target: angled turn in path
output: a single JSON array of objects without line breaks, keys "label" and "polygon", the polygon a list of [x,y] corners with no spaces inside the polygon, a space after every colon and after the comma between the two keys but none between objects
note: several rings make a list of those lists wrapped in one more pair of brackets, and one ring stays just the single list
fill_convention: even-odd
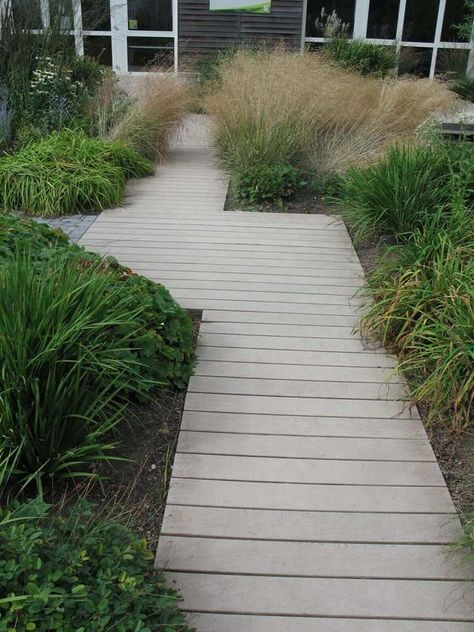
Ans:
[{"label": "angled turn in path", "polygon": [[189,387],[157,558],[184,595],[183,606],[200,632],[473,632],[473,571],[445,546],[460,532],[452,501],[418,415],[407,407],[405,387],[397,377],[387,384],[395,362],[381,350],[367,350],[352,330],[358,315],[351,297],[362,282],[362,270],[345,227],[327,216],[222,212],[228,184],[204,133],[177,148],[155,177],[132,184],[127,206],[103,213],[80,241],[86,248],[115,256],[122,263],[166,286],[184,307],[203,310],[198,367]]}]

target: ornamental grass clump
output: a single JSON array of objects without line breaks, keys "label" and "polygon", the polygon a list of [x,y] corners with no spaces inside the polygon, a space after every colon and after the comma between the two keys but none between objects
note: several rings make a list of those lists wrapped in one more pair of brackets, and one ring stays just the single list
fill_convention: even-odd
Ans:
[{"label": "ornamental grass clump", "polygon": [[6,211],[22,211],[34,215],[46,216],[100,211],[105,208],[119,204],[123,198],[126,178],[148,176],[153,170],[152,164],[128,146],[118,141],[109,143],[103,140],[90,138],[80,131],[66,130],[62,132],[54,132],[43,140],[31,142],[17,153],[0,158],[0,208]]},{"label": "ornamental grass clump", "polygon": [[[146,73],[140,80],[129,87],[130,99],[127,106],[115,113],[114,120],[110,129],[107,133],[107,138],[113,141],[119,140],[152,161],[159,161],[166,155],[171,137],[187,112],[189,104],[189,95],[186,86],[173,76],[165,74],[155,75]],[[109,107],[115,111],[114,99],[124,100],[120,93],[111,93]]]},{"label": "ornamental grass clump", "polygon": [[321,174],[342,173],[349,165],[366,163],[378,159],[393,143],[414,138],[417,127],[435,112],[448,110],[456,105],[458,98],[440,83],[421,79],[381,79],[343,70],[328,62],[322,54],[307,52],[302,54],[280,49],[275,50],[241,51],[219,65],[214,88],[205,99],[205,109],[215,117],[217,140],[224,158],[232,169],[241,170],[252,164],[288,164]]},{"label": "ornamental grass clump", "polygon": [[472,210],[459,195],[455,195],[449,206],[435,208],[401,245],[390,247],[382,258],[379,265],[369,277],[364,291],[367,298],[367,313],[361,321],[360,328],[365,335],[377,338],[390,350],[399,354],[399,367],[410,377],[412,401],[425,404],[429,420],[443,419],[455,430],[462,430],[473,423],[474,405],[474,221]]}]

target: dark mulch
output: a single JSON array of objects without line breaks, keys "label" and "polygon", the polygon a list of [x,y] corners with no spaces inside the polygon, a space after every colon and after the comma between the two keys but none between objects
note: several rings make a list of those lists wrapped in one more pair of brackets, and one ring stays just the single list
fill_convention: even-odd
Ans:
[{"label": "dark mulch", "polygon": [[[78,481],[72,489],[61,486],[54,490],[50,499],[54,502],[74,502],[78,496],[85,497],[103,515],[117,518],[146,540],[150,550],[154,552],[158,542],[168,490],[169,482],[183,413],[186,390],[169,389],[160,391],[146,404],[131,408],[119,437],[120,446],[115,455],[122,459],[106,463],[98,463],[95,468],[95,473],[100,475],[98,479]],[[192,312],[196,345],[202,315]]]}]

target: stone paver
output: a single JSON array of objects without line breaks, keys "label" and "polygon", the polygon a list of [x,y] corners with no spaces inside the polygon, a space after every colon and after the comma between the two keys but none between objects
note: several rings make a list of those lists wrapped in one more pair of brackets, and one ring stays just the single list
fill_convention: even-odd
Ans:
[{"label": "stone paver", "polygon": [[64,216],[56,218],[34,218],[37,222],[46,224],[53,228],[59,228],[68,235],[72,242],[77,243],[84,234],[90,227],[93,224],[97,217],[96,215],[73,215],[69,216]]},{"label": "stone paver", "polygon": [[125,207],[103,213],[80,240],[85,247],[113,257],[166,286],[184,307],[203,311],[196,373],[190,382],[156,561],[183,592],[183,607],[199,632],[469,632],[474,629],[474,570],[447,546],[461,533],[459,521],[417,411],[409,408],[403,380],[393,373],[396,360],[379,349],[367,349],[352,329],[361,311],[353,297],[364,275],[344,225],[328,216],[223,212],[228,180],[209,145],[209,124],[194,116],[188,123],[168,162],[159,167],[157,176],[131,184]]}]

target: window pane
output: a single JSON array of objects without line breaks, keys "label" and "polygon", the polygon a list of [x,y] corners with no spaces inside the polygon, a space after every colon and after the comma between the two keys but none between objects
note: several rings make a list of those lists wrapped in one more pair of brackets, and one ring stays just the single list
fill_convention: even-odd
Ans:
[{"label": "window pane", "polygon": [[128,20],[129,30],[147,30],[172,31],[172,0],[128,0]]},{"label": "window pane", "polygon": [[73,30],[74,28],[72,0],[50,0],[49,4],[50,22],[58,25],[64,30]]},{"label": "window pane", "polygon": [[468,38],[460,36],[457,32],[455,26],[463,22],[466,14],[466,5],[465,0],[447,0],[444,19],[441,39],[444,41],[468,41]]},{"label": "window pane", "polygon": [[110,12],[110,0],[82,0],[81,4],[82,8],[82,21],[84,30],[91,31],[95,30],[104,31],[111,31]]},{"label": "window pane", "polygon": [[316,27],[316,21],[321,18],[321,11],[324,8],[326,14],[331,14],[334,10],[343,23],[349,24],[348,35],[351,36],[353,28],[355,7],[355,0],[308,0],[307,10],[306,33],[306,37],[322,37],[323,33],[321,29]]},{"label": "window pane", "polygon": [[111,36],[84,36],[84,54],[97,60],[101,64],[107,66],[112,66]]},{"label": "window pane", "polygon": [[370,0],[368,23],[367,37],[371,38],[386,39],[396,39],[396,34],[397,24],[399,9],[399,0]]},{"label": "window pane", "polygon": [[434,38],[437,18],[439,5],[439,0],[424,0],[421,2],[418,0],[409,0],[407,1],[403,33],[403,40],[415,42],[433,42]]},{"label": "window pane", "polygon": [[168,68],[173,65],[174,53],[174,42],[172,38],[127,37],[128,51],[128,63],[129,71],[141,71],[146,70],[153,66]]},{"label": "window pane", "polygon": [[30,0],[12,0],[11,4],[12,8],[13,16],[17,24],[25,28],[38,29],[42,29],[42,22],[39,2],[33,2]]},{"label": "window pane", "polygon": [[469,55],[469,50],[461,49],[439,49],[436,62],[436,73],[457,76],[464,76],[466,73]]},{"label": "window pane", "polygon": [[432,54],[432,48],[410,47],[403,47],[401,50],[399,64],[399,75],[410,74],[425,77],[429,76]]}]

